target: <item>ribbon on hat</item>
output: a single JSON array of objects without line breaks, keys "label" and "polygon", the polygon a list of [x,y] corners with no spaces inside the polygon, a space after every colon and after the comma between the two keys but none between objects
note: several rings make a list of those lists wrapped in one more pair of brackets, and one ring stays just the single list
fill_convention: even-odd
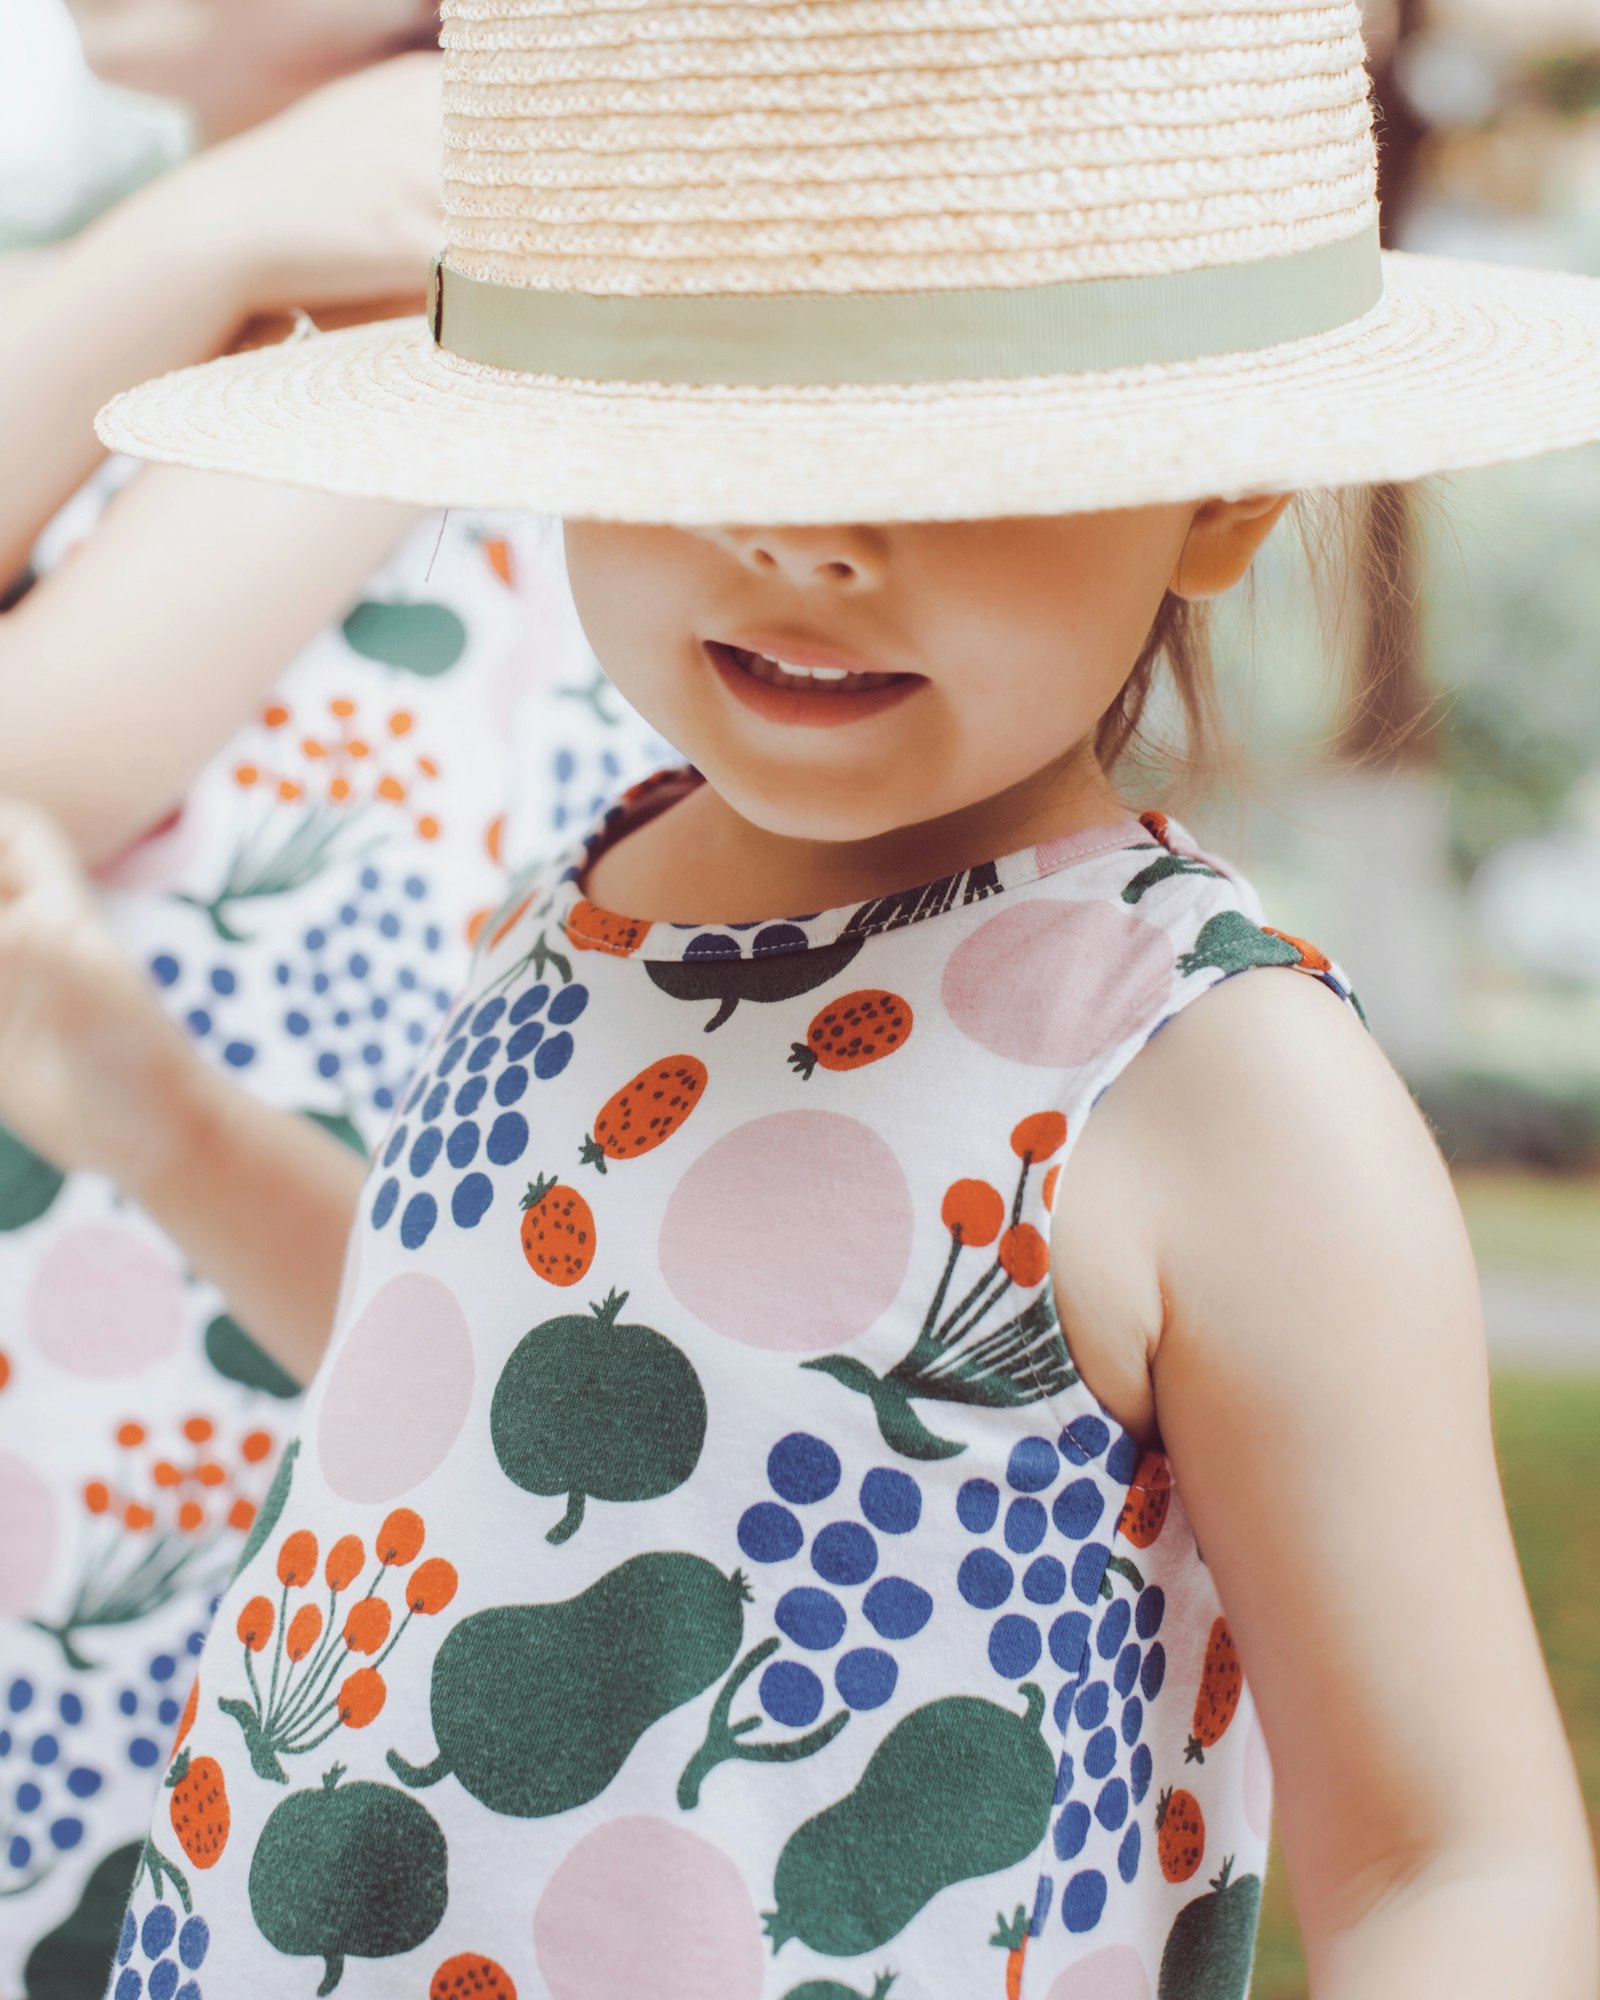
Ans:
[{"label": "ribbon on hat", "polygon": [[1183,362],[1259,349],[1336,330],[1364,316],[1382,298],[1383,278],[1377,226],[1285,256],[1149,276],[1079,280],[1023,287],[901,293],[668,296],[595,295],[503,285],[466,276],[439,260],[433,269],[432,316],[435,343],[456,357],[505,370],[594,381],[767,387],[993,380]]}]

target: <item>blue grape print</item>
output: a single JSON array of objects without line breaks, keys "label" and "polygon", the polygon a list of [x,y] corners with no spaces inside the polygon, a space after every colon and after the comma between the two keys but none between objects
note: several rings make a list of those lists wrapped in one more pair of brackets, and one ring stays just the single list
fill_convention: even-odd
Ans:
[{"label": "blue grape print", "polygon": [[163,1900],[154,1904],[139,1922],[131,1909],[125,1914],[114,1960],[115,1977],[109,2000],[205,2000],[200,1982],[194,1976],[203,1966],[210,1948],[210,1929],[205,1917],[175,1907]]},{"label": "blue grape print", "polygon": [[83,1844],[96,1797],[102,1792],[106,1773],[87,1755],[76,1755],[75,1743],[90,1740],[88,1702],[75,1688],[46,1689],[24,1674],[8,1680],[0,1697],[0,1897],[22,1892],[47,1875],[61,1858]]},{"label": "blue grape print", "polygon": [[1058,1895],[1050,1878],[1042,1878],[1036,1920],[1042,1925],[1053,1907],[1069,1932],[1087,1933],[1101,1923],[1112,1877],[1129,1884],[1136,1878],[1146,1842],[1137,1814],[1150,1792],[1154,1759],[1145,1738],[1149,1708],[1161,1691],[1166,1661],[1159,1636],[1165,1597],[1121,1548],[1149,1546],[1161,1529],[1168,1493],[1151,1472],[1159,1463],[1097,1413],[1072,1418],[1056,1438],[1030,1434],[1014,1442],[1005,1461],[1004,1480],[976,1475],[965,1479],[955,1495],[956,1522],[971,1540],[955,1572],[958,1597],[987,1621],[987,1654],[994,1673],[1013,1684],[1051,1664],[1063,1675],[1054,1700],[1054,1720],[1066,1745],[1059,1766],[1051,1844],[1058,1862],[1075,1863]]},{"label": "blue grape print", "polygon": [[[512,969],[518,974],[531,964],[538,977],[512,998],[501,992],[480,995],[460,1008],[444,1030],[435,1064],[414,1081],[380,1154],[378,1185],[368,1213],[372,1228],[382,1231],[397,1216],[402,1247],[421,1249],[446,1213],[458,1229],[476,1229],[493,1206],[496,1182],[486,1169],[513,1166],[526,1152],[532,1135],[527,1105],[531,1089],[564,1073],[576,1049],[572,1028],[587,1010],[589,989],[572,979],[566,960],[544,948],[542,935],[534,952]],[[553,989],[543,973],[559,970],[566,981]]]},{"label": "blue grape print", "polygon": [[[766,1493],[746,1506],[735,1527],[739,1549],[760,1575],[804,1559],[807,1567],[778,1594],[771,1614],[775,1632],[759,1641],[733,1666],[714,1704],[704,1740],[682,1775],[677,1798],[685,1811],[695,1807],[708,1774],[724,1761],[789,1762],[818,1753],[859,1713],[880,1709],[894,1697],[901,1669],[894,1650],[920,1635],[935,1615],[934,1595],[892,1566],[893,1543],[913,1534],[923,1519],[923,1492],[916,1478],[897,1467],[871,1466],[856,1485],[853,1513],[840,1454],[825,1439],[801,1430],[779,1438],[766,1456]],[[732,1706],[752,1679],[759,1712],[734,1722]],[[764,1722],[804,1734],[775,1737],[761,1734]],[[831,1691],[840,1706],[825,1716]]]}]

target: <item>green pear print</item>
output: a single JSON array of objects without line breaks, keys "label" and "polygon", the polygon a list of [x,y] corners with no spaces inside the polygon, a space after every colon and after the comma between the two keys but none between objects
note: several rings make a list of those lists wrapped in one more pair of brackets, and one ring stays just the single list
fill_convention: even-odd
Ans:
[{"label": "green pear print", "polygon": [[1046,1702],[1038,1686],[1023,1682],[1024,1715],[971,1695],[941,1698],[911,1711],[883,1738],[852,1793],[798,1827],[780,1854],[775,1876],[776,1907],[764,1920],[775,1951],[791,1938],[826,1956],[849,1957],[876,1950],[901,1932],[940,1891],[956,1883],[1019,1865],[1037,1850],[1047,1831],[1057,1766],[1040,1730]]},{"label": "green pear print", "polygon": [[1157,2000],[1245,2000],[1250,1981],[1261,1899],[1261,1880],[1253,1874],[1233,1879],[1231,1856],[1211,1883],[1211,1892],[1191,1900],[1180,1910],[1168,1934],[1161,1961]]},{"label": "green pear print", "polygon": [[119,1931],[141,1856],[142,1843],[134,1842],[110,1852],[92,1869],[74,1909],[32,1948],[23,1970],[24,2000],[82,2000],[82,1996],[101,1991],[117,1943]]},{"label": "green pear print", "polygon": [[567,1510],[545,1539],[563,1544],[580,1528],[588,1497],[614,1502],[642,1502],[671,1492],[688,1480],[700,1458],[707,1421],[705,1396],[692,1364],[670,1340],[646,1326],[619,1323],[627,1295],[614,1292],[587,1314],[564,1315],[544,1322],[525,1335],[506,1363],[494,1393],[489,1420],[496,1458],[509,1478],[526,1492],[564,1498]]},{"label": "green pear print", "polygon": [[453,1773],[469,1793],[491,1811],[520,1819],[552,1816],[586,1804],[609,1786],[643,1734],[660,1719],[699,1695],[726,1671],[740,1645],[748,1587],[738,1571],[730,1577],[693,1554],[665,1552],[633,1556],[572,1599],[547,1604],[496,1606],[461,1621],[446,1637],[432,1669],[431,1714],[439,1749],[432,1762],[418,1767],[391,1749],[388,1766],[408,1787],[429,1787]]},{"label": "green pear print", "polygon": [[392,1786],[364,1781],[342,1783],[343,1766],[334,1765],[318,1787],[294,1792],[274,1809],[263,1828],[249,1867],[249,1897],[254,1920],[266,1940],[285,1955],[322,1957],[326,1969],[316,1992],[324,1997],[340,1984],[347,1956],[382,1958],[412,1951],[436,1931],[447,1905],[447,1849],[443,1832],[422,1804]]}]

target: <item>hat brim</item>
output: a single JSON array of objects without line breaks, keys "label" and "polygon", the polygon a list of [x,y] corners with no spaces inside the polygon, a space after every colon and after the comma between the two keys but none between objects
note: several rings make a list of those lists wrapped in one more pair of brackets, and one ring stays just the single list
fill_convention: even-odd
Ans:
[{"label": "hat brim", "polygon": [[1523,458],[1600,439],[1600,279],[1386,252],[1384,299],[1368,315],[1333,333],[1241,355],[1065,376],[840,388],[738,388],[592,382],[495,371],[437,350],[420,318],[307,336],[170,375],[119,395],[98,420],[103,443],[133,456],[391,501],[681,525],[982,518],[1098,510],[1206,497],[1395,481]]}]

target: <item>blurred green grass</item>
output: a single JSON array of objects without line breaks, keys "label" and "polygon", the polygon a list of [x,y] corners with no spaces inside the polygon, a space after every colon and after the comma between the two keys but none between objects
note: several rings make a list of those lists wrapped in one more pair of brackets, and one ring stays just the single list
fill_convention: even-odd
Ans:
[{"label": "blurred green grass", "polygon": [[[1512,1527],[1535,1618],[1576,1760],[1596,1839],[1600,1842],[1600,1493],[1592,1477],[1600,1440],[1600,1378],[1502,1373],[1493,1382],[1493,1407],[1497,1448]],[[1282,1852],[1275,1844],[1269,1867],[1252,2000],[1304,2000],[1307,1991]]]},{"label": "blurred green grass", "polygon": [[1561,1177],[1509,1171],[1478,1171],[1457,1175],[1456,1187],[1480,1267],[1532,1273],[1558,1280],[1595,1278],[1600,1297],[1600,1180],[1583,1176]]}]

